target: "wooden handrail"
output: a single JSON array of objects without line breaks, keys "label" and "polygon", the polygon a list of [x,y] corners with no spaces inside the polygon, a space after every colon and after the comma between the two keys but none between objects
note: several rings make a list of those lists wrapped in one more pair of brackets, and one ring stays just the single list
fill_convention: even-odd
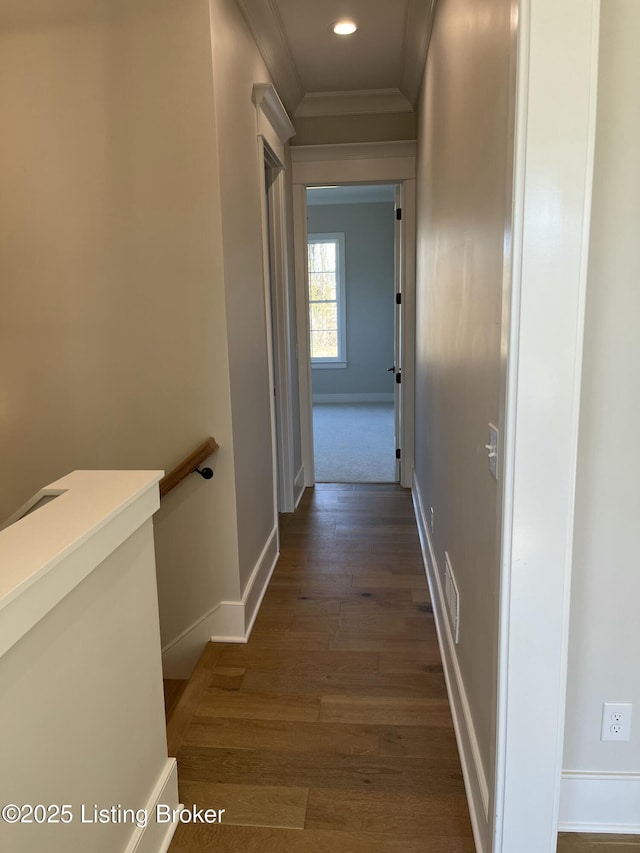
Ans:
[{"label": "wooden handrail", "polygon": [[217,443],[213,437],[210,437],[200,445],[178,465],[160,480],[159,486],[160,492],[160,498],[164,498],[168,493],[190,474],[194,472],[210,455],[218,449]]}]

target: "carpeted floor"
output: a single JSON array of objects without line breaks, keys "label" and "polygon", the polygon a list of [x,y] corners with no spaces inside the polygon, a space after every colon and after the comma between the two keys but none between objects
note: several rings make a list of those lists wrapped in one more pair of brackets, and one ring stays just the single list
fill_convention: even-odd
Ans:
[{"label": "carpeted floor", "polygon": [[368,482],[396,482],[396,470],[394,426],[394,408],[392,403],[374,403],[370,404],[314,404],[313,411],[315,470],[316,481],[349,483]]}]

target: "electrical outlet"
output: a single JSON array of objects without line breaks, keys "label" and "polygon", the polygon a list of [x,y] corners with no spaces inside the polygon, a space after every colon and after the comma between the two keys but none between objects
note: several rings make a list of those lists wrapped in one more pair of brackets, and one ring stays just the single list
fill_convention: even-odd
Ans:
[{"label": "electrical outlet", "polygon": [[604,702],[602,714],[601,737],[601,741],[629,741],[631,731],[632,703],[610,703]]},{"label": "electrical outlet", "polygon": [[430,511],[429,522],[430,531],[433,535],[434,531],[434,511],[433,507],[430,507]]}]

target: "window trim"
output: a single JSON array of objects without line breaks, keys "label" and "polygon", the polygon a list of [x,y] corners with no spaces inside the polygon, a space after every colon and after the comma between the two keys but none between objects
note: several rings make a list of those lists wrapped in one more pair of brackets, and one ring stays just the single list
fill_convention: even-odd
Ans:
[{"label": "window trim", "polygon": [[[308,257],[308,245],[312,243],[324,243],[333,242],[337,243],[336,296],[338,328],[338,355],[334,357],[311,357],[311,365],[313,369],[342,368],[347,368],[346,328],[345,245],[345,232],[315,232],[307,235],[307,259]],[[310,297],[308,260],[307,263],[307,309],[310,323],[310,307],[312,303]],[[311,348],[311,327],[309,333],[309,344]]]}]

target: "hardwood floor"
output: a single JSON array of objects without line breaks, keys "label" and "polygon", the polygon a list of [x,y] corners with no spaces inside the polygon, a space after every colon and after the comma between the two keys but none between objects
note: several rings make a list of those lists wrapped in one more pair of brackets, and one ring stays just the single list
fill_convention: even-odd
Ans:
[{"label": "hardwood floor", "polygon": [[167,721],[170,719],[188,682],[186,680],[170,679],[164,679],[163,683],[164,689],[164,694],[165,714]]},{"label": "hardwood floor", "polygon": [[[169,754],[178,756],[180,795],[186,806],[225,809],[220,825],[179,825],[169,853],[432,853],[471,853],[475,850],[409,492],[395,486],[320,486],[307,491],[296,515],[282,517],[281,556],[248,644],[209,645],[189,682],[166,683]],[[640,853],[639,836],[560,834],[557,853]]]},{"label": "hardwood floor", "polygon": [[188,806],[225,809],[221,825],[180,825],[171,846],[172,853],[203,851],[261,853],[474,853],[471,828],[409,492],[397,486],[320,486],[307,491],[296,514],[282,518],[281,555],[248,645],[209,645],[167,726],[171,753],[178,757],[181,800]]},{"label": "hardwood floor", "polygon": [[574,834],[560,833],[558,839],[558,853],[640,853],[640,835],[611,835],[578,833]]}]

